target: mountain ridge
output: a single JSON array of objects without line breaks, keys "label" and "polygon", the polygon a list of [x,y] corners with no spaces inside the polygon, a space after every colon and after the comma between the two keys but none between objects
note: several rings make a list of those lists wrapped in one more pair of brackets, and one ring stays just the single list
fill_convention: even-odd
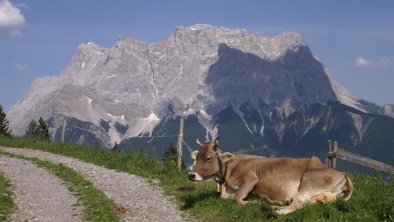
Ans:
[{"label": "mountain ridge", "polygon": [[[342,86],[336,83],[327,67],[314,57],[300,35],[294,32],[285,33],[272,37],[250,33],[243,29],[231,29],[201,24],[187,27],[179,27],[166,39],[157,43],[148,43],[128,38],[121,38],[109,49],[92,42],[80,44],[69,65],[57,76],[39,78],[34,81],[31,89],[23,99],[11,108],[7,115],[14,133],[22,135],[29,121],[41,116],[50,121],[51,131],[55,139],[66,120],[70,120],[78,125],[76,122],[89,123],[84,130],[91,133],[104,145],[110,147],[125,140],[143,135],[152,135],[153,131],[163,120],[196,114],[200,124],[209,131],[216,127],[215,117],[230,104],[241,120],[246,128],[250,128],[247,123],[247,114],[241,110],[243,104],[247,103],[254,116],[260,118],[260,128],[256,133],[264,134],[264,116],[277,115],[278,119],[285,119],[304,104],[325,103],[332,101],[337,101],[367,114],[370,105],[362,104]],[[283,126],[278,124],[274,131],[280,135]],[[82,135],[72,141],[83,142],[86,138]],[[384,114],[392,112],[388,107],[379,111]]]}]

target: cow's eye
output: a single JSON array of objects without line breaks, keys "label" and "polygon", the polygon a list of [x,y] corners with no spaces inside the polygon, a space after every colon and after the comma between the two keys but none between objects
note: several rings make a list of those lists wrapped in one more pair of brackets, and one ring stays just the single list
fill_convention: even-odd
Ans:
[{"label": "cow's eye", "polygon": [[209,155],[207,158],[206,156],[206,161],[211,161],[212,159],[211,155],[210,157]]}]

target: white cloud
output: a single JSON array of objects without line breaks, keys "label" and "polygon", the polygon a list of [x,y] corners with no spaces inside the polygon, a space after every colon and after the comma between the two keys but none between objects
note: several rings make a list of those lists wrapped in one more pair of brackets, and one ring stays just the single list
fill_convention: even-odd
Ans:
[{"label": "white cloud", "polygon": [[[25,18],[18,7],[14,6],[7,0],[0,0],[0,34],[4,34],[12,37],[21,35],[20,29],[26,22]],[[22,3],[23,4],[19,6],[21,7],[28,7],[27,5]]]},{"label": "white cloud", "polygon": [[16,63],[14,63],[14,65],[17,70],[22,72],[28,70],[28,66],[24,64]]},{"label": "white cloud", "polygon": [[366,59],[362,57],[358,57],[357,59],[356,57],[355,65],[358,67],[370,67],[374,65],[374,62],[371,60]]},{"label": "white cloud", "polygon": [[29,6],[25,3],[16,3],[15,6],[19,8],[23,8],[31,10],[29,9],[31,9],[30,6]]},{"label": "white cloud", "polygon": [[363,57],[357,57],[354,64],[358,67],[363,68],[371,67],[380,68],[390,69],[394,68],[394,60],[390,59],[386,57],[381,57],[378,59],[377,60],[367,59]]}]

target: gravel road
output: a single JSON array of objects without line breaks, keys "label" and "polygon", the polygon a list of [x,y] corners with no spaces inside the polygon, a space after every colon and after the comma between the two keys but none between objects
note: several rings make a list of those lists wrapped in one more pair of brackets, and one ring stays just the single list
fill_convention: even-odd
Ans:
[{"label": "gravel road", "polygon": [[9,218],[10,221],[31,221],[50,222],[57,221],[61,222],[78,221],[82,221],[82,217],[83,213],[81,207],[72,207],[77,205],[77,199],[70,192],[62,181],[45,170],[28,161],[0,155],[0,169],[11,182],[13,188],[14,198],[14,202],[17,208],[15,212]]},{"label": "gravel road", "polygon": [[61,164],[71,168],[82,175],[86,179],[92,182],[94,186],[104,192],[108,197],[112,199],[118,204],[126,208],[128,212],[122,216],[123,221],[169,221],[174,222],[183,220],[180,212],[167,196],[163,192],[159,187],[150,184],[140,177],[122,172],[119,172],[78,160],[77,159],[41,151],[28,149],[10,148],[1,148],[5,151],[29,157],[34,157],[43,160],[48,160],[54,163]]}]

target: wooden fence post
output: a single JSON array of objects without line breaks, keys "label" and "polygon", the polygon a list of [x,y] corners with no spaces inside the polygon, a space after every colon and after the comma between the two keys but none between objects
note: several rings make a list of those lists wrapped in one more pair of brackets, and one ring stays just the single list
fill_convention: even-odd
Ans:
[{"label": "wooden fence post", "polygon": [[336,168],[336,153],[338,148],[337,147],[337,141],[329,140],[328,141],[328,153],[326,155],[326,165],[327,167]]},{"label": "wooden fence post", "polygon": [[63,120],[62,132],[61,135],[61,144],[64,144],[65,142],[65,132],[67,121],[65,117]]},{"label": "wooden fence post", "polygon": [[178,150],[177,148],[178,159],[177,163],[178,169],[181,169],[182,167],[182,152],[183,138],[184,122],[184,118],[182,117],[181,116],[180,121],[179,135],[178,142]]},{"label": "wooden fence post", "polygon": [[330,153],[331,145],[331,140],[329,140],[327,141],[328,153],[326,153],[325,166],[328,167],[330,166],[329,153]]},{"label": "wooden fence post", "polygon": [[332,146],[333,144],[332,151],[332,166],[330,167],[335,168],[336,168],[336,155],[338,147],[338,143],[337,141],[333,141]]}]

